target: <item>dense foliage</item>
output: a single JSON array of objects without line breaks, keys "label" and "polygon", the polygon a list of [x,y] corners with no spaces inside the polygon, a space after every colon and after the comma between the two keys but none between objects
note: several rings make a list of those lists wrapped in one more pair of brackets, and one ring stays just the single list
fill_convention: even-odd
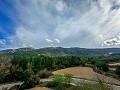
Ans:
[{"label": "dense foliage", "polygon": [[64,68],[73,66],[77,66],[81,65],[82,61],[80,57],[70,56],[53,57],[51,56],[45,56],[41,55],[43,56],[16,56],[12,59],[11,64],[12,62],[12,65],[21,67],[24,71],[25,70],[27,69],[27,64],[30,63],[32,64],[32,68],[34,72],[36,72],[40,70],[42,70],[46,68],[47,70],[51,70]]},{"label": "dense foliage", "polygon": [[118,65],[116,69],[116,75],[117,73],[120,77],[120,65]]},{"label": "dense foliage", "polygon": [[[51,71],[66,68],[76,66],[83,66],[90,65],[96,69],[96,68],[102,71],[107,72],[109,70],[108,67],[108,63],[118,61],[120,57],[119,55],[99,55],[91,56],[93,55],[81,56],[62,56],[38,55],[28,55],[24,54],[26,55],[14,55],[10,56],[2,55],[0,57],[0,83],[12,82],[19,81],[23,81],[24,83],[21,88],[29,88],[34,86],[39,83],[39,79],[41,78],[45,78],[51,76]],[[116,72],[119,76],[119,67],[117,67]],[[67,78],[66,81],[69,81],[69,78]],[[66,77],[70,77],[69,75]]]}]

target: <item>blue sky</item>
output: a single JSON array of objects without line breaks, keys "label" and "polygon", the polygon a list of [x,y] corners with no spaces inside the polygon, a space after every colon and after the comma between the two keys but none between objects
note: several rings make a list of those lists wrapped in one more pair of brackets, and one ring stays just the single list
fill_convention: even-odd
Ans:
[{"label": "blue sky", "polygon": [[23,47],[32,47],[36,48],[47,47],[54,47],[58,46],[67,47],[77,47],[94,48],[115,47],[119,47],[120,45],[120,0],[0,0],[0,49],[16,48]]}]

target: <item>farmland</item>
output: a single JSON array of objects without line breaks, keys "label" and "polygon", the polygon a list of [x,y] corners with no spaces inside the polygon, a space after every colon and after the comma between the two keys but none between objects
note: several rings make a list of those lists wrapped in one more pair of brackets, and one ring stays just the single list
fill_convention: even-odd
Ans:
[{"label": "farmland", "polygon": [[103,80],[103,82],[114,84],[120,84],[120,81],[116,79],[105,76],[97,73],[92,70],[94,69],[87,67],[70,67],[72,68],[68,68],[59,70],[53,72],[54,75],[64,74],[67,73],[75,75],[73,76],[77,78],[82,78],[86,79],[93,80],[97,81],[98,79],[98,78],[102,80]]}]

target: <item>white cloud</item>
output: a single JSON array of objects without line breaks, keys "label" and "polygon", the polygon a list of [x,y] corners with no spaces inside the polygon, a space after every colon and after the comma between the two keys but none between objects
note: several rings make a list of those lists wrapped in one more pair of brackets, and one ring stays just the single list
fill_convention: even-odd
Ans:
[{"label": "white cloud", "polygon": [[22,47],[27,47],[27,45],[26,44],[22,44]]},{"label": "white cloud", "polygon": [[62,1],[57,1],[56,3],[56,7],[57,11],[65,11],[67,9],[67,5]]},{"label": "white cloud", "polygon": [[49,43],[52,43],[53,41],[49,39],[47,39],[45,40]]},{"label": "white cloud", "polygon": [[[78,17],[74,16],[69,19],[64,23],[59,24],[56,28],[55,35],[59,37],[62,41],[66,41],[66,46],[69,45],[74,46],[74,45],[78,46],[87,47],[101,47],[101,46],[104,41],[105,40],[109,39],[113,37],[120,32],[120,10],[112,10],[111,12],[111,7],[113,6],[111,1],[107,0],[99,0],[97,3],[99,4],[93,3],[92,2],[91,8],[85,13],[81,15],[82,14],[78,13],[79,16]],[[98,4],[100,5],[98,8]],[[99,37],[99,42],[98,40]],[[103,37],[104,35],[104,39]]]},{"label": "white cloud", "polygon": [[[14,21],[15,21],[17,25],[16,30],[16,34],[14,39],[14,43],[17,47],[16,41],[19,41],[20,45],[24,44],[28,46],[29,45],[33,45],[33,46],[38,48],[48,46],[50,45],[55,46],[53,45],[60,46],[58,45],[65,47],[96,47],[111,46],[111,44],[110,45],[106,42],[112,43],[110,42],[117,42],[113,44],[112,45],[118,46],[119,44],[119,40],[120,36],[118,34],[117,38],[116,36],[120,31],[120,9],[118,8],[112,8],[117,6],[113,5],[113,1],[119,6],[120,4],[120,0],[84,0],[83,1],[79,0],[78,0],[79,2],[76,1],[72,2],[72,0],[68,0],[68,2],[65,0],[51,0],[53,1],[47,0],[24,0],[28,3],[23,3],[24,1],[22,0],[13,0],[15,9],[17,12],[16,16],[12,15],[15,13],[14,12],[13,10],[8,13],[5,12],[7,11],[2,11],[4,12]],[[85,3],[87,2],[91,3],[88,5]],[[83,3],[86,6],[82,7]]]},{"label": "white cloud", "polygon": [[102,34],[99,35],[99,36],[102,41],[104,39]]},{"label": "white cloud", "polygon": [[60,43],[60,40],[58,39],[54,39],[55,43]]},{"label": "white cloud", "polygon": [[4,45],[6,41],[4,40],[6,39],[1,39],[0,41],[0,45]]},{"label": "white cloud", "polygon": [[109,39],[105,41],[104,42],[105,45],[110,46],[116,46],[116,47],[120,46],[120,37],[119,39],[120,35],[120,34],[115,37],[111,39]]},{"label": "white cloud", "polygon": [[55,45],[60,43],[60,40],[55,38],[56,39],[50,40],[52,39],[46,39],[47,42],[49,46],[57,46]]}]

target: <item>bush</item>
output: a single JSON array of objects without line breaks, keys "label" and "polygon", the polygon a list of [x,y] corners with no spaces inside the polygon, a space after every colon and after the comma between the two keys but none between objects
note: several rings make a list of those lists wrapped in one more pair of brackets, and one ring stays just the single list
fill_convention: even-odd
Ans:
[{"label": "bush", "polygon": [[54,78],[52,82],[48,82],[47,85],[49,87],[53,87],[58,89],[59,88],[65,87],[66,86],[70,86],[70,84],[72,81],[72,79],[73,75],[69,74],[66,74],[62,75],[55,75]]},{"label": "bush", "polygon": [[57,87],[61,87],[63,84],[63,75],[55,75],[54,78],[53,82],[54,82],[56,86],[57,84]]},{"label": "bush", "polygon": [[115,72],[116,72],[117,75],[120,75],[120,65],[118,65]]},{"label": "bush", "polygon": [[106,72],[107,71],[109,70],[108,65],[107,63],[103,62],[97,61],[95,65],[96,65],[97,68],[101,70]]},{"label": "bush", "polygon": [[54,88],[59,86],[58,83],[57,83],[53,81],[49,82],[45,85],[50,88]]},{"label": "bush", "polygon": [[59,65],[58,68],[60,69],[64,69],[66,67],[63,65]]},{"label": "bush", "polygon": [[24,72],[25,77],[23,85],[21,86],[21,90],[24,89],[28,89],[33,87],[38,84],[39,84],[40,78],[34,74],[34,73],[27,70]]},{"label": "bush", "polygon": [[49,70],[48,72],[45,68],[44,70],[42,70],[38,72],[38,76],[41,78],[47,78],[51,76],[52,75],[53,75]]},{"label": "bush", "polygon": [[69,84],[69,86],[72,81],[72,79],[73,75],[71,74],[64,74],[64,82],[65,84]]}]

